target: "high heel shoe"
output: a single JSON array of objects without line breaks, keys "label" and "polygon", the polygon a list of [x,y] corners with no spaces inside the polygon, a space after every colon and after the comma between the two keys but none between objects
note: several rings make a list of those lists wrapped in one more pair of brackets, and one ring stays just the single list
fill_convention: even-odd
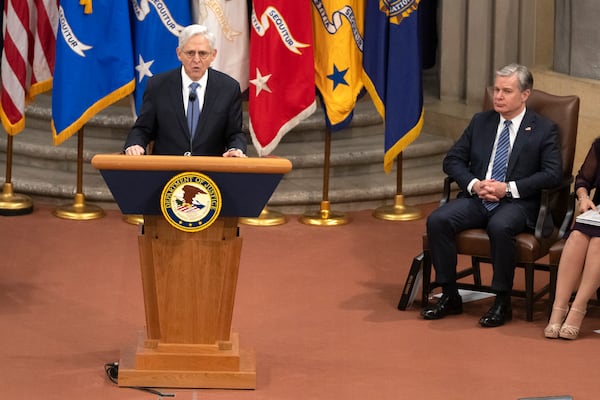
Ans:
[{"label": "high heel shoe", "polygon": [[555,339],[559,337],[559,333],[565,318],[566,318],[568,312],[568,308],[554,307],[552,309],[554,314],[555,310],[562,313],[561,319],[560,317],[560,322],[556,323],[549,323],[544,330],[544,336],[547,338]]},{"label": "high heel shoe", "polygon": [[[559,337],[565,339],[574,340],[578,337],[580,330],[581,322],[578,326],[563,324],[559,332]],[[576,312],[582,314],[584,317],[587,311],[581,310],[571,307],[570,312]]]}]

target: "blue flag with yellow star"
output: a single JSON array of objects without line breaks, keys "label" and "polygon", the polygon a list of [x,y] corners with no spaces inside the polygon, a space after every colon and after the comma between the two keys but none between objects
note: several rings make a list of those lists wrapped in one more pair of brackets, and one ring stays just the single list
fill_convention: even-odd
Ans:
[{"label": "blue flag with yellow star", "polygon": [[62,1],[59,7],[59,24],[56,42],[56,60],[54,72],[52,100],[52,120],[51,127],[55,146],[60,144],[80,129],[97,113],[112,104],[127,96],[133,91],[134,85],[132,60],[131,33],[127,3],[122,1],[111,2],[85,0],[78,1]]},{"label": "blue flag with yellow star", "polygon": [[421,74],[422,67],[419,30],[419,14],[418,5],[421,0],[403,1],[397,0],[384,2],[371,0],[367,4],[365,19],[364,52],[363,61],[365,86],[384,122],[385,140],[384,170],[389,173],[397,156],[413,141],[419,136],[424,122],[422,83]]},{"label": "blue flag with yellow star", "polygon": [[134,95],[136,115],[140,111],[143,95],[148,78],[154,75],[177,67],[181,65],[176,54],[179,32],[186,26],[192,23],[191,7],[188,1],[172,0],[129,0],[132,23],[133,41],[133,49],[136,84]]},{"label": "blue flag with yellow star", "polygon": [[328,128],[333,131],[343,129],[351,122],[356,101],[363,89],[362,76],[363,27],[365,0],[312,0],[313,6],[312,14],[313,18],[315,70],[315,83],[325,111],[325,117]]}]

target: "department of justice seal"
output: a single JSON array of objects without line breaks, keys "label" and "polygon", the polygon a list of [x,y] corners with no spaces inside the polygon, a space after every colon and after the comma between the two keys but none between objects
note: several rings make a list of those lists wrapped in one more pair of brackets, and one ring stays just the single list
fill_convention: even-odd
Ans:
[{"label": "department of justice seal", "polygon": [[196,172],[185,172],[175,176],[167,183],[163,189],[161,197],[161,209],[164,216],[171,225],[181,230],[188,232],[196,232],[207,228],[218,218],[222,204],[221,194],[215,183],[206,175]]}]

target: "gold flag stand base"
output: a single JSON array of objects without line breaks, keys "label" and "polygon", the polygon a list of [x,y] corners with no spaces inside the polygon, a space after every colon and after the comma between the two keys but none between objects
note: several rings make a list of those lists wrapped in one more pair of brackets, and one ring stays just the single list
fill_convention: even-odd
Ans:
[{"label": "gold flag stand base", "polygon": [[320,211],[313,213],[307,213],[300,217],[299,218],[299,222],[309,225],[326,226],[335,226],[342,225],[346,224],[350,222],[350,218],[344,213],[330,212],[330,205],[329,201],[322,201]]},{"label": "gold flag stand base", "polygon": [[127,214],[122,217],[124,222],[134,225],[140,225],[144,224],[144,219],[143,215],[133,214]]},{"label": "gold flag stand base", "polygon": [[410,221],[415,220],[421,218],[421,214],[420,210],[414,207],[404,205],[404,199],[403,195],[396,195],[395,198],[394,205],[388,206],[383,206],[378,208],[373,212],[373,216],[380,219],[394,221]]},{"label": "gold flag stand base", "polygon": [[33,201],[27,196],[14,193],[12,183],[4,183],[2,189],[2,194],[0,194],[0,215],[9,216],[23,215],[31,213],[33,210]]},{"label": "gold flag stand base", "polygon": [[239,218],[239,223],[256,226],[274,226],[284,224],[287,222],[287,218],[280,212],[268,210],[265,206],[261,212],[259,216],[254,218]]},{"label": "gold flag stand base", "polygon": [[106,213],[100,207],[93,205],[85,204],[84,194],[76,192],[74,202],[72,205],[59,206],[54,210],[53,215],[60,218],[75,220],[89,220],[103,217]]}]

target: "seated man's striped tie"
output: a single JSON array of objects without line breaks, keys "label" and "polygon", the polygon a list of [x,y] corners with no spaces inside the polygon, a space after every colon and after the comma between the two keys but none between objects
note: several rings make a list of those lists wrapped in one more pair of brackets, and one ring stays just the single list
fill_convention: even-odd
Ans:
[{"label": "seated man's striped tie", "polygon": [[[510,147],[510,135],[509,128],[511,124],[511,120],[506,120],[504,123],[504,127],[500,135],[497,146],[492,169],[491,178],[497,181],[504,182],[506,174]],[[496,208],[499,204],[499,202],[495,202],[483,201],[484,206],[490,211]]]}]

